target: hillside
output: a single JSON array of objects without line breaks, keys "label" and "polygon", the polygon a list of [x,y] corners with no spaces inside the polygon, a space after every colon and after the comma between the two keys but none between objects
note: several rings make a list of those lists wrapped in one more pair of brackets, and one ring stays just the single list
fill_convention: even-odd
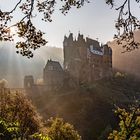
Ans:
[{"label": "hillside", "polygon": [[134,96],[139,99],[140,95],[139,81],[135,81],[134,79],[125,77],[116,77],[118,78],[113,78],[109,80],[105,79],[94,83],[91,85],[81,85],[79,88],[75,89],[70,89],[62,90],[58,92],[42,93],[42,95],[36,95],[36,93],[31,93],[33,94],[29,97],[32,98],[33,102],[37,107],[39,111],[44,118],[47,119],[50,117],[61,117],[65,120],[71,123],[75,126],[82,136],[84,140],[95,140],[100,137],[100,140],[104,140],[110,130],[115,127],[117,118],[115,117],[113,112],[114,106],[114,105],[126,107],[129,103],[129,106],[134,100]]}]

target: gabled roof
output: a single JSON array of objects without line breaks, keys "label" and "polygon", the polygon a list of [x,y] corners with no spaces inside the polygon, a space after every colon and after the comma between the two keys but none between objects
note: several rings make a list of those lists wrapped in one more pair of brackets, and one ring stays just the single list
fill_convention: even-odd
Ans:
[{"label": "gabled roof", "polygon": [[[45,70],[59,71],[63,71],[63,70],[59,62],[57,61],[53,61],[50,59],[49,61],[48,59],[46,66],[45,65]],[[52,67],[52,69],[49,68]]]}]

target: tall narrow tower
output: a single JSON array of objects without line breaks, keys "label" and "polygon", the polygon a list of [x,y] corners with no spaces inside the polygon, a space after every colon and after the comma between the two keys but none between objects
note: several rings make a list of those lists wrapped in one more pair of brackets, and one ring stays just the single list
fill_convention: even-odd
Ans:
[{"label": "tall narrow tower", "polygon": [[63,43],[64,50],[63,48],[64,54],[64,69],[67,70],[69,62],[70,62],[72,57],[71,58],[72,53],[72,49],[74,45],[73,36],[73,35],[74,34],[70,33],[69,37],[66,37],[65,35]]},{"label": "tall narrow tower", "polygon": [[30,88],[34,85],[34,79],[32,75],[27,75],[29,76],[25,76],[24,79],[24,87],[25,89]]}]

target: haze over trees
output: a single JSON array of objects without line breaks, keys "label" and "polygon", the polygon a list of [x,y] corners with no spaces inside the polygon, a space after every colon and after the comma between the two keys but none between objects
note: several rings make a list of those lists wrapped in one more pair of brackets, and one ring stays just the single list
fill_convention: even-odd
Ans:
[{"label": "haze over trees", "polygon": [[51,59],[59,61],[62,65],[63,63],[63,52],[62,48],[50,47],[49,46],[38,50],[39,51],[34,52],[34,58],[27,61],[27,59],[26,58],[16,54],[16,48],[14,48],[14,44],[12,44],[7,42],[5,43],[1,43],[0,46],[0,79],[6,79],[8,82],[8,87],[12,87],[19,88],[23,87],[23,82],[25,74],[26,75],[33,74],[36,82],[38,78],[39,79],[42,78],[42,71],[45,66],[47,59]]},{"label": "haze over trees", "polygon": [[15,92],[17,93],[11,93],[10,91],[3,87],[1,88],[0,86],[0,139],[3,140],[12,140],[19,139],[23,140],[27,139],[34,140],[64,140],[68,139],[75,140],[81,140],[81,137],[71,124],[64,122],[64,120],[60,118],[50,118],[46,123],[38,113],[36,109],[32,104],[30,100],[24,95],[21,93]]}]

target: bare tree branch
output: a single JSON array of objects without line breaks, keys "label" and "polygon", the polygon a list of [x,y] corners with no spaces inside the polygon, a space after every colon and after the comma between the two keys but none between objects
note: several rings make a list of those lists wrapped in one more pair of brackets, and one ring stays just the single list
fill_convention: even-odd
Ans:
[{"label": "bare tree branch", "polygon": [[15,7],[8,13],[13,13],[21,2],[23,1],[21,0],[15,5]]},{"label": "bare tree branch", "polygon": [[[33,56],[32,50],[34,50],[41,47],[41,46],[46,44],[47,42],[44,38],[43,40],[43,35],[44,33],[39,30],[36,29],[32,22],[33,14],[34,11],[38,11],[36,15],[41,14],[43,15],[42,20],[46,22],[51,22],[52,20],[51,18],[53,13],[55,9],[55,7],[58,1],[54,0],[41,0],[43,1],[37,0],[24,0],[26,1],[19,0],[16,4],[14,8],[9,12],[4,12],[0,9],[0,23],[1,21],[0,28],[0,41],[13,41],[13,36],[9,34],[9,29],[14,26],[18,29],[17,33],[19,37],[25,40],[24,42],[17,42],[16,47],[18,49],[17,53],[19,53],[29,58]],[[140,44],[136,41],[134,35],[134,31],[140,29],[140,21],[132,14],[131,9],[131,0],[123,0],[123,4],[116,8],[118,12],[118,17],[115,26],[117,30],[117,34],[114,37],[119,45],[120,45],[124,48],[124,52],[129,51],[133,51],[131,50],[137,49]],[[68,12],[72,7],[81,8],[85,3],[89,3],[89,0],[61,0],[62,6],[60,10],[64,15],[68,13]],[[15,18],[12,16],[13,12],[17,10],[17,8],[20,8],[21,12],[24,14],[18,22],[13,24],[14,25],[10,25],[10,22]],[[113,8],[115,5],[115,0],[105,0],[106,4],[111,5]],[[140,0],[134,0],[137,4]]]}]

